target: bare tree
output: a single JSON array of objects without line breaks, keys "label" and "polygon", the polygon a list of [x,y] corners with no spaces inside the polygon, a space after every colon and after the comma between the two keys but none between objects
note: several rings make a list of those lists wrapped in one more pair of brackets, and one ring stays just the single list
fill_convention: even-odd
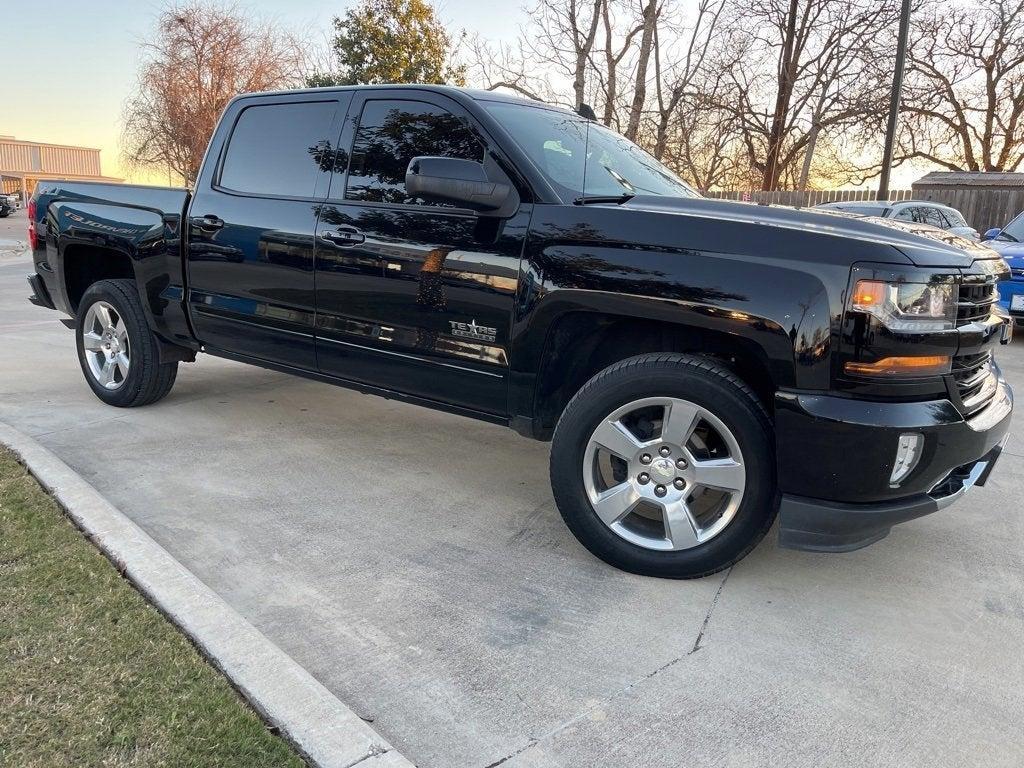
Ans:
[{"label": "bare tree", "polygon": [[161,12],[151,40],[143,43],[143,61],[135,94],[128,99],[124,108],[123,151],[128,164],[137,167],[154,167],[171,171],[186,183],[194,182],[204,153],[220,115],[229,100],[239,93],[290,87],[301,81],[302,55],[294,39],[272,26],[245,17],[235,7],[210,5],[194,0],[168,6]]},{"label": "bare tree", "polygon": [[751,167],[758,173],[762,190],[799,184],[798,162],[810,168],[814,152],[823,131],[844,134],[874,123],[883,114],[886,104],[885,77],[890,64],[885,55],[888,37],[897,9],[893,3],[876,0],[735,0],[730,18],[734,48],[740,52],[730,72],[734,86],[727,102],[739,122]]},{"label": "bare tree", "polygon": [[647,72],[654,44],[656,26],[660,12],[660,8],[657,0],[647,0],[643,5],[642,17],[643,21],[643,30],[638,51],[633,98],[631,103],[625,135],[630,140],[636,139],[646,101],[647,87]]},{"label": "bare tree", "polygon": [[619,43],[611,16],[611,0],[606,0],[602,4],[602,19],[604,34],[604,68],[603,72],[595,63],[594,67],[596,76],[602,84],[604,101],[602,122],[607,126],[617,125],[617,112],[619,92],[618,83],[618,73],[623,60],[633,49],[633,42],[636,35],[644,30],[644,23],[635,24],[627,31],[623,40]]},{"label": "bare tree", "polygon": [[[656,106],[656,126],[652,154],[660,160],[665,153],[669,130],[669,123],[681,108],[688,113],[708,110],[721,99],[710,98],[710,91],[721,95],[721,59],[712,64],[711,50],[716,40],[719,22],[727,0],[699,0],[693,25],[688,28],[667,30],[676,38],[685,41],[683,54],[677,66],[662,67],[662,59],[667,55],[662,45],[662,35],[656,25],[654,37]],[[714,119],[723,121],[728,120],[727,115],[719,114]],[[686,114],[679,118],[685,121]]]},{"label": "bare tree", "polygon": [[922,158],[952,170],[989,171],[1015,171],[1024,167],[1024,0],[976,0],[969,5],[930,0],[914,14],[904,98],[905,129],[901,137],[901,159]]},{"label": "bare tree", "polygon": [[588,71],[600,21],[602,5],[606,0],[538,0],[528,13],[533,23],[520,35],[518,50],[521,57],[518,67],[520,73],[524,73],[546,64],[570,79],[572,90],[572,107],[577,108],[586,101]]}]

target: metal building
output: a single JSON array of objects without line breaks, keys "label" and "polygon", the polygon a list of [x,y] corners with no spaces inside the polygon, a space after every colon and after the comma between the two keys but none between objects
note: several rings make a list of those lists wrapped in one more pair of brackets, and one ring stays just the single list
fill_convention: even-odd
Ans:
[{"label": "metal building", "polygon": [[124,180],[101,175],[100,150],[89,148],[19,140],[9,136],[0,136],[0,184],[4,193],[20,195],[23,203],[31,194],[37,182],[42,179],[119,182]]}]

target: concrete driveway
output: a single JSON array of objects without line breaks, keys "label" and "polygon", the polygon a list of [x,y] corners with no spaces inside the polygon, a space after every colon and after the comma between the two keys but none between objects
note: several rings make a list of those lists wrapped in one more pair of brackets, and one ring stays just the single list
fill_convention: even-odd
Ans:
[{"label": "concrete driveway", "polygon": [[6,217],[0,218],[0,258],[10,257],[15,255],[27,247],[27,216],[24,208],[15,211]]},{"label": "concrete driveway", "polygon": [[[37,437],[422,768],[557,766],[1020,766],[1024,761],[1024,528],[1020,507],[1024,486],[1024,420],[1018,418],[1009,446],[988,485],[947,511],[897,528],[887,540],[854,554],[825,556],[779,550],[770,538],[730,571],[698,582],[669,582],[623,574],[593,559],[564,528],[547,489],[547,448],[504,429],[211,358],[183,367],[173,394],[156,406],[130,411],[103,407],[88,390],[77,367],[72,336],[51,312],[27,304],[27,257],[0,257],[0,419]],[[1024,341],[1000,355],[1010,379],[1024,393]]]}]

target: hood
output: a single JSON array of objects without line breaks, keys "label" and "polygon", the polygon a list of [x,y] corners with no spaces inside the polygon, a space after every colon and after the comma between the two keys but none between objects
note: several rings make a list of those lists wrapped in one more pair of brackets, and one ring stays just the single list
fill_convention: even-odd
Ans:
[{"label": "hood", "polygon": [[997,256],[992,250],[977,242],[928,225],[877,217],[866,217],[835,210],[799,208],[703,198],[674,198],[658,196],[636,196],[625,203],[623,207],[684,216],[701,216],[797,230],[808,231],[893,246],[917,266],[932,267],[968,267],[977,259],[992,259]]},{"label": "hood", "polygon": [[1024,278],[1024,243],[1001,240],[986,241],[985,245],[1003,257],[1007,264],[1010,268],[1014,279],[1020,280]]},{"label": "hood", "polygon": [[985,246],[995,251],[1007,259],[1024,257],[1024,243],[1005,240],[989,240],[984,243]]}]

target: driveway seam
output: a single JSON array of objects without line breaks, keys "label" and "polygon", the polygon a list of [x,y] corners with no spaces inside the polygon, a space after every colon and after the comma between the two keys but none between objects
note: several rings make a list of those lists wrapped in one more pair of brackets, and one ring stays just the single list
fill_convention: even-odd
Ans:
[{"label": "driveway seam", "polygon": [[301,666],[263,634],[59,458],[28,435],[0,421],[0,443],[8,446],[83,532],[142,594],[191,639],[202,654],[223,674],[258,713],[317,768],[414,768],[411,763]]},{"label": "driveway seam", "polygon": [[702,648],[701,642],[705,635],[725,585],[735,565],[728,568],[717,588],[704,618],[693,646],[689,651],[668,661],[646,674],[606,696],[598,703],[592,705],[539,736],[529,738],[525,745],[489,764],[484,768],[495,768],[532,749],[544,741],[571,727],[585,718],[600,707],[613,701],[692,655]]}]

